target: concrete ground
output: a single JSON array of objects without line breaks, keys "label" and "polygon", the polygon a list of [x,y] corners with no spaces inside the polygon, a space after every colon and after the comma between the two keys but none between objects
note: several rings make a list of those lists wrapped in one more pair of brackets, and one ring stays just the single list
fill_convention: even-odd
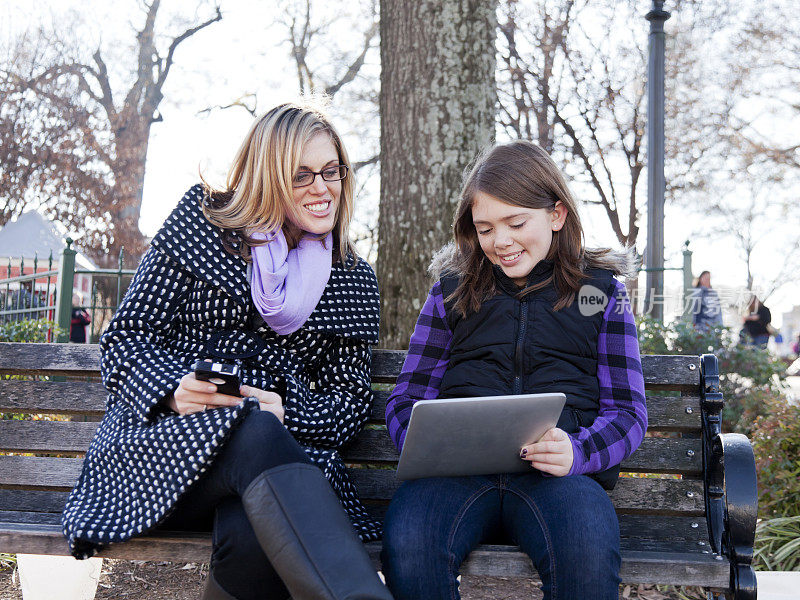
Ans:
[{"label": "concrete ground", "polygon": [[800,598],[800,572],[790,572],[756,572],[758,584],[758,600],[787,600],[791,599],[796,600]]}]

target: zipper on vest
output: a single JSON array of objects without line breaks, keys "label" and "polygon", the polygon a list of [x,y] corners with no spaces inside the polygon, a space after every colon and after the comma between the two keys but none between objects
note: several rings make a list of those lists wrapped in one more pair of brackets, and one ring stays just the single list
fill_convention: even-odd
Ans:
[{"label": "zipper on vest", "polygon": [[522,394],[522,377],[523,365],[524,343],[527,320],[528,306],[528,302],[521,300],[520,317],[520,321],[518,329],[515,351],[514,384],[514,394]]}]

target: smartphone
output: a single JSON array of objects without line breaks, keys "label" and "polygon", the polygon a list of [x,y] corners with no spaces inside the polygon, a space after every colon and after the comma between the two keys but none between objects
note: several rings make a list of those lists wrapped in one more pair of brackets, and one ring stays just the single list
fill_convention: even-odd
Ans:
[{"label": "smartphone", "polygon": [[197,380],[207,381],[216,385],[218,393],[224,394],[236,397],[241,397],[239,390],[240,385],[239,374],[239,368],[237,365],[209,360],[199,360],[193,367]]}]

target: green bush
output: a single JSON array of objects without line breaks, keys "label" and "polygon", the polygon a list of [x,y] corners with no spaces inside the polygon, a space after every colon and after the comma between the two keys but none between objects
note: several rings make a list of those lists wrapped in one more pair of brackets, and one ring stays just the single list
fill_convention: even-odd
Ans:
[{"label": "green bush", "polygon": [[786,403],[781,398],[768,403],[768,414],[757,418],[753,427],[752,441],[756,460],[756,466],[759,477],[759,511],[765,517],[800,517],[800,407]]},{"label": "green bush", "polygon": [[754,421],[758,416],[766,414],[766,407],[769,402],[782,396],[783,387],[780,377],[785,371],[785,365],[764,349],[740,345],[738,333],[723,327],[700,331],[696,330],[691,323],[681,321],[665,324],[648,317],[642,317],[637,320],[640,347],[642,354],[698,355],[711,352],[717,356],[719,363],[721,391],[725,400],[725,407],[723,411],[724,430],[750,434]]},{"label": "green bush", "polygon": [[0,342],[17,342],[42,343],[47,341],[47,334],[48,330],[52,330],[54,340],[63,332],[54,322],[44,319],[28,319],[17,321],[11,321],[0,323]]}]

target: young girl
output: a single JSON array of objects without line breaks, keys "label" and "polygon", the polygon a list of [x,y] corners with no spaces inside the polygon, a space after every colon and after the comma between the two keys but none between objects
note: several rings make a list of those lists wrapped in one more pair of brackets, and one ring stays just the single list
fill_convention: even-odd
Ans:
[{"label": "young girl", "polygon": [[613,488],[621,462],[640,445],[647,423],[642,372],[635,324],[624,286],[612,276],[629,271],[627,255],[583,248],[583,234],[575,203],[557,166],[539,146],[520,141],[496,147],[478,159],[468,176],[454,222],[454,242],[435,257],[433,268],[441,273],[421,311],[397,385],[388,402],[386,416],[390,434],[398,449],[402,449],[413,403],[421,399],[555,392],[563,392],[568,400],[557,424],[539,442],[520,448],[520,457],[530,463],[531,473],[421,479],[405,482],[394,496],[384,523],[383,572],[395,599],[459,599],[457,578],[460,565],[477,543],[502,536],[516,543],[530,556],[541,577],[545,598],[618,598],[619,530],[615,511],[604,489]]}]

